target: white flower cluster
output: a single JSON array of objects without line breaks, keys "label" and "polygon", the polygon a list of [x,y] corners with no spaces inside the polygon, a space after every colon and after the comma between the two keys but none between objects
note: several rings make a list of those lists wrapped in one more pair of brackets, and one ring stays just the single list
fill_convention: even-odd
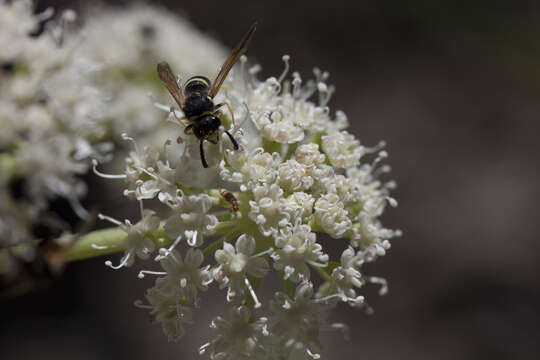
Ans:
[{"label": "white flower cluster", "polygon": [[[82,31],[71,29],[76,15],[68,10],[53,19],[53,10],[35,14],[30,0],[0,1],[0,159],[0,260],[15,251],[32,258],[32,250],[40,241],[31,229],[40,225],[68,230],[61,218],[50,211],[51,200],[64,197],[82,219],[88,215],[79,200],[87,191],[83,176],[91,167],[101,177],[123,180],[125,196],[139,203],[141,220],[134,223],[99,214],[100,219],[108,221],[127,234],[120,245],[93,244],[93,251],[107,253],[124,251],[117,266],[107,260],[107,266],[117,269],[134,265],[136,260],[154,259],[163,271],[140,270],[139,277],[157,275],[154,285],[146,291],[146,301],[136,301],[137,306],[148,309],[170,340],[176,341],[184,334],[186,325],[194,322],[194,309],[201,306],[202,295],[213,282],[223,291],[223,298],[230,308],[226,316],[217,316],[210,325],[215,337],[199,348],[212,359],[284,359],[294,357],[320,358],[323,330],[346,330],[345,325],[328,322],[329,313],[340,303],[369,310],[360,289],[367,283],[379,284],[381,295],[388,290],[384,279],[363,274],[362,265],[384,255],[399,232],[385,228],[379,220],[387,205],[397,204],[388,194],[394,183],[378,180],[390,167],[379,164],[387,155],[382,144],[371,148],[363,146],[347,129],[347,117],[339,110],[332,117],[328,105],[335,88],[327,85],[328,73],[314,69],[314,80],[304,81],[296,71],[289,76],[289,56],[282,57],[286,67],[281,75],[261,81],[256,78],[260,67],[248,67],[246,58],[242,56],[213,101],[231,109],[217,113],[222,123],[216,141],[200,141],[181,125],[173,131],[162,126],[164,115],[159,109],[167,109],[169,121],[181,117],[180,110],[169,112],[170,106],[160,104],[157,96],[165,92],[154,69],[157,62],[167,60],[186,77],[202,73],[212,78],[226,54],[222,48],[167,12],[142,5],[120,11],[101,9],[85,20]],[[127,157],[122,175],[102,174],[96,167],[107,159],[113,145],[104,141],[121,138],[133,143],[134,150]],[[269,299],[262,295],[263,280],[273,273],[279,275],[282,285]],[[321,237],[342,251],[340,259],[331,259]],[[153,140],[156,127],[165,129],[164,143]],[[209,167],[200,164],[203,151]],[[159,94],[152,100],[147,93]]]},{"label": "white flower cluster", "polygon": [[[378,178],[390,169],[378,163],[387,156],[382,144],[372,148],[365,147],[347,130],[347,118],[339,110],[333,120],[327,106],[334,89],[326,84],[328,74],[315,69],[315,79],[304,83],[296,72],[288,81],[289,57],[284,55],[285,69],[279,78],[270,78],[262,82],[257,79],[257,67],[248,68],[245,56],[230,75],[214,101],[230,103],[237,126],[232,126],[231,115],[219,113],[223,124],[219,143],[203,142],[209,168],[201,166],[199,141],[194,135],[185,135],[181,124],[176,134],[161,147],[140,149],[135,142],[135,151],[127,158],[125,174],[107,175],[95,170],[98,175],[123,179],[126,187],[125,195],[141,203],[156,198],[168,209],[160,218],[163,237],[154,240],[160,247],[156,259],[164,271],[140,271],[139,278],[151,273],[158,276],[154,285],[146,293],[147,303],[136,301],[137,306],[149,309],[170,340],[178,340],[184,333],[184,325],[193,322],[193,309],[200,305],[200,296],[213,281],[225,291],[224,298],[230,307],[229,316],[215,318],[211,325],[216,337],[202,346],[199,352],[210,354],[210,359],[284,359],[295,353],[313,359],[320,358],[322,330],[347,329],[344,324],[332,324],[327,320],[330,312],[341,302],[370,310],[359,290],[366,282],[381,285],[381,293],[387,292],[384,279],[363,275],[362,265],[383,255],[399,232],[385,228],[378,219],[387,205],[397,204],[389,195],[393,182],[382,183]],[[260,298],[261,283],[273,271],[283,279],[283,289],[277,289],[273,300]],[[122,265],[129,266],[134,253],[140,256],[142,240],[131,241],[133,229],[124,229],[128,233]],[[331,237],[332,246],[343,248],[341,259],[331,260],[318,238]],[[137,234],[140,239],[155,237],[157,222]],[[228,136],[222,136],[226,127],[240,146],[236,151]],[[318,276],[324,281],[318,288],[314,285],[313,276]],[[373,160],[365,162],[363,156],[374,153]],[[317,103],[309,100],[318,95]]]},{"label": "white flower cluster", "polygon": [[[76,14],[70,9],[56,16],[52,8],[36,14],[31,0],[0,0],[0,119],[2,130],[0,134],[0,258],[5,258],[6,248],[27,260],[32,260],[35,247],[44,239],[32,229],[46,227],[56,235],[70,228],[50,207],[51,201],[59,197],[66,199],[81,218],[87,218],[87,213],[79,201],[88,191],[83,176],[89,172],[92,158],[103,161],[109,158],[113,143],[121,139],[121,134],[126,131],[149,143],[161,141],[168,126],[162,121],[162,112],[152,105],[156,98],[166,96],[153,69],[157,62],[167,57],[181,71],[205,73],[216,70],[225,53],[221,46],[195,29],[186,21],[161,9],[139,4],[118,11],[105,7],[96,8],[82,19],[82,28],[75,26]],[[152,197],[151,191],[159,191],[155,188],[136,188]],[[116,158],[120,158],[121,147],[115,147]],[[134,172],[130,175],[136,178],[142,174]],[[0,264],[1,275],[6,267]]]},{"label": "white flower cluster", "polygon": [[87,215],[86,211],[78,201],[86,192],[86,183],[79,177],[89,171],[92,158],[103,159],[110,150],[110,144],[100,142],[106,132],[101,115],[105,104],[104,99],[90,80],[99,70],[99,65],[74,55],[81,38],[70,28],[77,15],[68,9],[53,19],[54,12],[50,9],[35,15],[31,1],[17,0],[13,1],[0,1],[0,104],[0,201],[0,248],[9,247],[13,253],[19,253],[27,259],[32,259],[33,245],[40,241],[32,231],[32,227],[41,226],[61,231],[70,229],[61,219],[49,209],[50,202],[59,197],[66,199],[77,214],[84,219]]}]

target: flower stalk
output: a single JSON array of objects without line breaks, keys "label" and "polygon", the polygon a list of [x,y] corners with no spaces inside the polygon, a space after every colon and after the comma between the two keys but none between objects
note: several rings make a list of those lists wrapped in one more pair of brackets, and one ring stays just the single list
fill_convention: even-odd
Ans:
[{"label": "flower stalk", "polygon": [[[77,238],[67,252],[66,261],[70,262],[88,259],[105,255],[121,252],[125,250],[124,242],[128,234],[119,227],[111,228],[93,231]],[[162,223],[158,229],[147,234],[149,238],[153,241],[156,247],[161,247],[169,245],[172,241],[164,232]]]}]

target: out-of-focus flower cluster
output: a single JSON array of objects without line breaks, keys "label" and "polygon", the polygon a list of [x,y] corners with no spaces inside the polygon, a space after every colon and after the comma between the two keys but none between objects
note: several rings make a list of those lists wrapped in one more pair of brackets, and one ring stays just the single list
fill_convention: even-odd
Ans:
[{"label": "out-of-focus flower cluster", "polygon": [[[214,71],[224,52],[220,46],[193,28],[186,21],[160,9],[144,5],[138,5],[118,11],[103,7],[96,8],[81,20],[72,9],[56,14],[51,7],[37,14],[31,0],[0,1],[0,123],[2,127],[0,134],[0,274],[17,270],[12,266],[7,266],[8,258],[14,255],[30,262],[35,256],[36,247],[48,236],[70,231],[70,226],[50,203],[59,197],[65,199],[81,219],[88,219],[88,213],[80,202],[87,192],[86,175],[91,167],[91,159],[106,161],[114,149],[117,153],[123,149],[113,144],[122,143],[120,135],[126,130],[150,143],[162,138],[162,113],[151,105],[155,100],[165,96],[153,71],[156,62],[166,57],[182,71]],[[189,53],[174,50],[170,44],[191,49]]]},{"label": "out-of-focus flower cluster", "polygon": [[[388,196],[394,182],[383,182],[378,178],[390,169],[380,163],[387,156],[383,143],[373,147],[363,146],[357,138],[347,131],[348,122],[345,114],[339,110],[332,117],[327,105],[334,90],[327,82],[328,74],[315,68],[315,79],[304,82],[296,72],[289,79],[289,56],[284,56],[285,69],[281,75],[261,81],[257,78],[258,66],[248,67],[246,57],[242,57],[213,101],[231,104],[233,114],[219,112],[222,123],[220,141],[216,144],[202,142],[209,168],[201,166],[199,138],[186,134],[179,120],[177,132],[159,148],[138,146],[136,139],[124,136],[134,144],[123,174],[109,175],[96,171],[100,176],[124,179],[126,196],[140,203],[141,221],[135,224],[121,222],[105,215],[100,217],[123,227],[128,236],[124,244],[124,254],[118,265],[106,264],[116,269],[133,264],[136,257],[147,259],[157,242],[159,249],[154,257],[163,271],[141,270],[140,279],[150,274],[158,276],[153,287],[147,289],[146,302],[138,300],[135,305],[148,309],[170,340],[178,340],[184,333],[184,326],[194,321],[194,308],[199,307],[201,294],[213,283],[224,290],[224,297],[230,308],[229,315],[216,317],[211,324],[215,337],[200,348],[200,353],[209,353],[211,359],[275,358],[284,360],[293,354],[319,358],[322,331],[334,329],[346,330],[346,325],[329,322],[328,315],[340,302],[371,311],[360,291],[366,283],[378,284],[381,295],[387,291],[385,279],[364,275],[361,266],[385,254],[390,247],[390,241],[400,232],[385,228],[379,219],[388,204],[395,206],[397,202]],[[272,272],[282,279],[283,288],[275,289],[274,298],[261,298],[258,294],[263,282]],[[334,250],[341,249],[341,257],[332,260],[321,242],[324,237]],[[150,199],[157,199],[168,210],[159,214],[147,208]],[[227,128],[240,145],[237,151],[224,132]],[[159,226],[165,235],[160,239],[151,238]],[[173,120],[182,115],[179,109],[168,115]],[[169,105],[158,105],[163,109],[169,109]]]},{"label": "out-of-focus flower cluster", "polygon": [[39,226],[63,230],[69,229],[60,217],[49,211],[50,201],[60,197],[66,199],[80,217],[85,218],[87,213],[78,200],[86,193],[86,183],[79,178],[89,170],[91,157],[103,159],[110,150],[110,145],[101,141],[104,137],[105,129],[102,116],[105,103],[100,91],[91,83],[91,77],[101,68],[97,63],[74,55],[80,39],[71,29],[77,15],[68,9],[53,19],[54,13],[50,8],[39,14],[34,13],[32,3],[28,1],[1,2],[0,7],[0,58],[0,121],[2,128],[0,135],[0,247],[8,248],[28,258],[34,257],[34,247],[39,240],[32,231]]}]

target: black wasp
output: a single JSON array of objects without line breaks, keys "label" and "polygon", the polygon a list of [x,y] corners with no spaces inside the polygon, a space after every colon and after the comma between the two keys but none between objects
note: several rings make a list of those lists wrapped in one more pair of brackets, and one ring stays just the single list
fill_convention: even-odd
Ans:
[{"label": "black wasp", "polygon": [[[210,83],[209,79],[203,76],[194,76],[187,80],[183,87],[183,92],[179,85],[167,62],[160,62],[157,66],[158,75],[184,114],[183,118],[176,119],[187,126],[184,131],[187,134],[194,134],[200,141],[200,155],[203,167],[207,168],[208,164],[205,158],[203,144],[205,140],[217,145],[219,138],[219,134],[218,130],[221,125],[220,117],[222,112],[218,110],[221,106],[226,106],[231,114],[231,119],[234,127],[234,115],[229,104],[225,102],[214,105],[213,99],[220,89],[226,77],[233,66],[239,58],[247,49],[248,44],[256,29],[256,24],[255,22],[233,50],[230,56],[226,59],[214,81]],[[232,135],[226,129],[225,131],[233,145],[235,150],[238,150],[238,144]]]}]

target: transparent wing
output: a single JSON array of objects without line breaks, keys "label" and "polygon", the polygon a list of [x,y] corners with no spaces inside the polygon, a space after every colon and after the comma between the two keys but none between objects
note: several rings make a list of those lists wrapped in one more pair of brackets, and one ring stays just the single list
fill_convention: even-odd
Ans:
[{"label": "transparent wing", "polygon": [[231,54],[226,60],[222,66],[218,74],[212,84],[212,87],[208,95],[212,98],[216,95],[224,81],[228,73],[241,55],[245,53],[250,40],[254,33],[255,32],[257,23],[255,22],[241,40],[236,46],[233,50]]},{"label": "transparent wing", "polygon": [[175,100],[181,110],[184,104],[184,98],[182,90],[178,84],[176,77],[174,76],[170,67],[167,62],[164,61],[157,64],[157,71],[158,75],[161,80],[165,85],[172,96]]}]

